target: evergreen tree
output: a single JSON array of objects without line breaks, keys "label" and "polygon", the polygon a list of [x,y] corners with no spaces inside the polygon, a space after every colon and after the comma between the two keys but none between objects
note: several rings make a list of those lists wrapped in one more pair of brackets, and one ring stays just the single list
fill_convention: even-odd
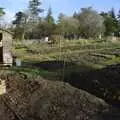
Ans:
[{"label": "evergreen tree", "polygon": [[108,12],[109,15],[114,19],[116,19],[115,11],[113,7],[111,10],[111,11]]},{"label": "evergreen tree", "polygon": [[78,16],[77,12],[74,12],[73,17],[74,18],[78,18]]},{"label": "evergreen tree", "polygon": [[26,17],[25,13],[24,13],[20,11],[16,13],[15,18],[17,18],[13,21],[13,25],[14,23],[15,25],[20,27],[25,21],[25,15]]},{"label": "evergreen tree", "polygon": [[117,16],[119,21],[120,21],[120,9]]},{"label": "evergreen tree", "polygon": [[15,18],[17,18],[13,21],[13,25],[16,25],[15,30],[15,38],[18,39],[23,40],[25,35],[25,30],[27,22],[26,24],[27,20],[27,18],[28,16],[23,12],[20,11],[16,13]]},{"label": "evergreen tree", "polygon": [[43,9],[40,8],[41,4],[42,4],[40,0],[30,0],[29,3],[29,8],[28,6],[31,17],[31,21],[33,22],[37,22],[39,19],[39,13],[43,12]]},{"label": "evergreen tree", "polygon": [[118,18],[118,36],[120,36],[120,9],[117,16]]},{"label": "evergreen tree", "polygon": [[58,17],[58,23],[60,23],[65,16],[63,13],[60,13]]},{"label": "evergreen tree", "polygon": [[0,17],[4,15],[5,14],[4,9],[5,8],[0,8]]},{"label": "evergreen tree", "polygon": [[0,24],[1,26],[1,21],[3,16],[5,15],[4,8],[0,8]]},{"label": "evergreen tree", "polygon": [[48,10],[47,16],[46,16],[45,20],[50,24],[54,24],[54,19],[52,15],[52,10],[51,6]]},{"label": "evergreen tree", "polygon": [[111,11],[108,12],[112,19],[113,19],[113,23],[114,31],[113,32],[116,37],[118,33],[118,21],[116,17],[114,8],[112,8]]},{"label": "evergreen tree", "polygon": [[113,7],[112,10],[107,13],[103,12],[100,14],[100,15],[104,17],[104,20],[105,30],[106,28],[105,32],[105,36],[113,35],[113,33],[116,37],[118,33],[118,23]]},{"label": "evergreen tree", "polygon": [[54,32],[55,27],[55,23],[54,19],[52,15],[52,9],[53,8],[49,7],[47,15],[45,18],[45,20],[44,25],[46,30],[44,30],[48,32],[45,32],[46,35],[50,37],[51,37]]}]

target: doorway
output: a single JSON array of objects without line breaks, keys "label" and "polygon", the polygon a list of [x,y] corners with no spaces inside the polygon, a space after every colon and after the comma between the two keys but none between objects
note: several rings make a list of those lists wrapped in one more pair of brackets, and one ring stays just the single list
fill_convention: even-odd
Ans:
[{"label": "doorway", "polygon": [[0,47],[0,63],[3,63],[3,47]]}]

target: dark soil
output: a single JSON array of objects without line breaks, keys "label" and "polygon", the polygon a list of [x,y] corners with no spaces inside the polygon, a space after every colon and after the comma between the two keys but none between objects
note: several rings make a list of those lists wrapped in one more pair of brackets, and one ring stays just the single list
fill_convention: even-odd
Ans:
[{"label": "dark soil", "polygon": [[[116,109],[111,108],[110,106],[101,99],[98,98],[82,90],[77,89],[72,87],[66,83],[60,82],[53,82],[45,80],[40,77],[36,78],[37,79],[30,78],[23,74],[19,74],[15,73],[17,74],[5,74],[1,76],[1,79],[5,80],[6,84],[6,92],[5,94],[0,96],[0,98],[2,97],[17,114],[19,116],[24,120],[116,120],[120,119],[119,111]],[[8,114],[5,110],[5,106],[0,103],[0,116],[1,120],[16,120],[12,118],[14,117],[8,117],[9,112]]]},{"label": "dark soil", "polygon": [[119,64],[117,65],[112,65],[107,67],[103,69],[98,70],[94,70],[87,72],[74,72],[65,77],[66,82],[70,83],[72,85],[77,88],[82,89],[89,92],[90,93],[94,94],[94,95],[103,99],[108,103],[112,105],[120,108],[120,66]]}]

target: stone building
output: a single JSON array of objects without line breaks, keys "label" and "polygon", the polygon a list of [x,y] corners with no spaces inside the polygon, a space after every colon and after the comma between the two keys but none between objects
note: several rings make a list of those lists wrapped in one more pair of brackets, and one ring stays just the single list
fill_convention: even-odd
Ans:
[{"label": "stone building", "polygon": [[0,65],[7,65],[12,66],[13,62],[12,51],[12,34],[8,31],[4,29],[0,28]]}]

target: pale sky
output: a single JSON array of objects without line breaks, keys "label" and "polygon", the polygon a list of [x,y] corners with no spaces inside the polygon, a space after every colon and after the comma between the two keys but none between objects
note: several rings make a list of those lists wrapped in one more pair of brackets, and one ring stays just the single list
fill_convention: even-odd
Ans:
[{"label": "pale sky", "polygon": [[[43,16],[47,15],[46,14],[46,12],[50,5],[52,7],[53,15],[56,19],[58,15],[61,12],[65,13],[67,15],[71,15],[75,12],[73,11],[79,11],[80,9],[80,8],[92,6],[94,9],[100,12],[101,11],[107,11],[111,9],[113,6],[114,8],[117,13],[120,8],[120,0],[42,0],[42,5],[41,7],[46,11],[40,15]],[[5,17],[6,21],[8,21],[12,20],[14,15],[15,15],[15,13],[22,10],[26,10],[28,6],[28,1],[30,0],[0,0],[0,7],[4,7],[6,12],[6,16]]]}]

